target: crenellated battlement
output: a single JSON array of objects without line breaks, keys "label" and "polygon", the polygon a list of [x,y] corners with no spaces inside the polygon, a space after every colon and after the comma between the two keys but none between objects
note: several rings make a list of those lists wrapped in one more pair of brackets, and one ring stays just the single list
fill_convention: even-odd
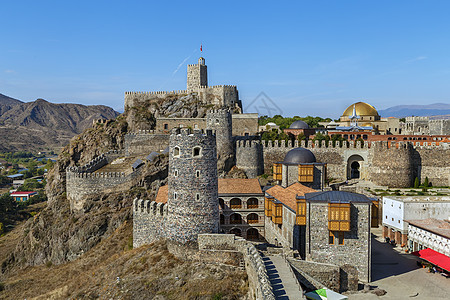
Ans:
[{"label": "crenellated battlement", "polygon": [[98,156],[87,163],[85,165],[77,167],[73,166],[74,167],[68,167],[66,170],[67,173],[90,173],[94,172],[107,164],[113,160],[119,157],[124,155],[126,153],[122,150],[111,150]]},{"label": "crenellated battlement", "polygon": [[139,130],[135,132],[130,132],[125,135],[126,136],[130,136],[147,135],[152,135],[156,133],[156,130]]},{"label": "crenellated battlement", "polygon": [[210,137],[214,135],[212,130],[210,129],[202,130],[204,129],[193,129],[193,130],[190,128],[173,128],[171,132],[172,135],[187,136],[207,137],[207,136]]},{"label": "crenellated battlement", "polygon": [[136,213],[147,214],[148,214],[152,216],[157,216],[162,217],[167,214],[167,205],[164,203],[158,203],[155,201],[146,200],[138,199],[136,198],[133,203],[133,209]]},{"label": "crenellated battlement", "polygon": [[156,95],[179,94],[187,94],[190,92],[187,90],[175,90],[171,91],[146,91],[148,92],[140,91],[129,91],[125,92],[125,95],[145,95],[147,96]]}]

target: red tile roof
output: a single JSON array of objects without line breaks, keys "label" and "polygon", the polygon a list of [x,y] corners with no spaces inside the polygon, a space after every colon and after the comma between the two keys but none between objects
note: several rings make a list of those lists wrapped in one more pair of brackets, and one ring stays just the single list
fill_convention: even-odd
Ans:
[{"label": "red tile roof", "polygon": [[159,187],[157,195],[155,201],[158,203],[167,203],[168,197],[168,185],[164,185]]},{"label": "red tile roof", "polygon": [[277,185],[267,190],[266,189],[266,193],[278,200],[287,206],[295,211],[296,209],[296,195],[302,196],[306,193],[317,192],[317,191],[313,189],[303,185],[297,182],[285,188],[279,185]]},{"label": "red tile roof", "polygon": [[23,196],[35,194],[38,192],[32,191],[16,191],[9,194],[12,196]]}]

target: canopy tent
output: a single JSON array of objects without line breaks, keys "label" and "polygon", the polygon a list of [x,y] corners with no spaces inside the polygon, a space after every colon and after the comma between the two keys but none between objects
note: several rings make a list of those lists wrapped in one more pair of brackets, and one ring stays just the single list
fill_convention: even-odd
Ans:
[{"label": "canopy tent", "polygon": [[435,251],[429,248],[418,251],[412,252],[412,254],[417,256],[445,270],[450,272],[450,257]]},{"label": "canopy tent", "polygon": [[348,299],[348,297],[335,292],[331,290],[326,288],[323,288],[318,290],[306,293],[305,295],[307,299],[318,300],[344,300]]}]

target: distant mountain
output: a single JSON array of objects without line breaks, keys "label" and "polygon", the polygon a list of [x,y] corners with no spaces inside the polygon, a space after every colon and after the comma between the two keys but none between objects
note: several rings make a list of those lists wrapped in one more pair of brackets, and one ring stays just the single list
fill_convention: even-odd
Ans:
[{"label": "distant mountain", "polygon": [[92,125],[93,120],[102,118],[107,119],[115,118],[119,113],[109,107],[101,105],[96,105],[88,106],[77,104],[54,104],[42,99],[27,103],[2,95],[0,99],[0,137],[2,141],[0,144],[0,151],[13,151],[24,150],[31,151],[59,147],[64,145],[73,137]]},{"label": "distant mountain", "polygon": [[379,110],[378,113],[383,117],[397,117],[402,118],[400,117],[415,116],[427,116],[450,115],[450,104],[442,103],[434,103],[436,104],[422,105],[401,105],[388,108],[383,110]]},{"label": "distant mountain", "polygon": [[23,103],[22,101],[12,98],[2,94],[0,94],[0,116],[8,110],[19,104]]}]

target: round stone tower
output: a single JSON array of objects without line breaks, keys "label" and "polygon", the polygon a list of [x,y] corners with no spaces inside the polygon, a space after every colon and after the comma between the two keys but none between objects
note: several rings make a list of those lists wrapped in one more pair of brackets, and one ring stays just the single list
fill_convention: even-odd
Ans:
[{"label": "round stone tower", "polygon": [[189,129],[177,129],[173,130],[170,136],[169,150],[168,203],[167,220],[165,226],[165,236],[169,240],[184,244],[197,241],[198,234],[205,233],[218,233],[219,227],[219,212],[217,166],[216,139],[211,130],[207,130],[205,135],[199,129],[193,132]]},{"label": "round stone tower", "polygon": [[223,109],[218,109],[209,111],[206,116],[207,122],[207,128],[212,129],[215,134],[216,138],[218,160],[217,165],[219,175],[221,175],[225,172],[228,172],[235,163],[234,147],[232,133],[232,116],[230,110],[225,108],[221,108]]}]

